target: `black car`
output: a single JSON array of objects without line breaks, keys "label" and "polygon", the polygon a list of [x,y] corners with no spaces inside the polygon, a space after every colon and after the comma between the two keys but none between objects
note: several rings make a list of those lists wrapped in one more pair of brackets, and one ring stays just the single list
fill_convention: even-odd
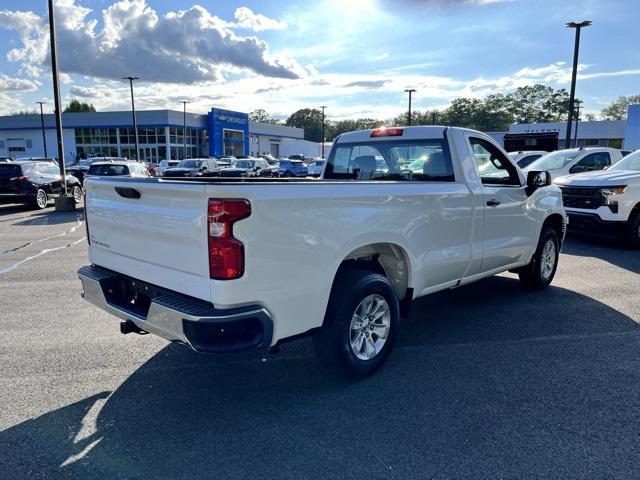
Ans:
[{"label": "black car", "polygon": [[12,162],[12,158],[10,157],[0,157],[0,163],[8,163]]},{"label": "black car", "polygon": [[84,180],[84,177],[92,164],[96,162],[124,161],[128,160],[124,158],[112,157],[94,157],[90,158],[84,159],[70,166],[66,167],[66,172],[71,175],[75,176],[82,184]]},{"label": "black car", "polygon": [[[26,162],[6,163],[0,164],[0,203],[23,203],[39,209],[46,208],[51,198],[61,195],[63,191],[62,180],[58,167],[52,163],[47,162],[30,161]],[[67,188],[73,195],[75,202],[79,203],[82,198],[82,191],[80,181],[73,176],[67,174]]]},{"label": "black car", "polygon": [[186,159],[188,160],[183,160],[174,167],[165,169],[162,176],[165,177],[181,177],[204,176],[216,176],[219,172],[221,170],[214,159]]}]

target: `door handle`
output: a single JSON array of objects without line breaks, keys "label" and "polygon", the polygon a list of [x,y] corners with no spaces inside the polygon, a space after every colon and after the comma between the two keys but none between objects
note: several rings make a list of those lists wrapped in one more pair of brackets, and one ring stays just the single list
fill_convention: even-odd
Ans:
[{"label": "door handle", "polygon": [[487,207],[488,206],[493,207],[499,206],[501,202],[495,199],[492,199],[486,202]]}]

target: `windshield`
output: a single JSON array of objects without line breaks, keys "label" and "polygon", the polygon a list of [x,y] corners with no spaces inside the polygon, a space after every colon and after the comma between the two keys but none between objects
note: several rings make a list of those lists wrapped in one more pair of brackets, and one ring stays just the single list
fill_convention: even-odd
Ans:
[{"label": "windshield", "polygon": [[83,160],[79,161],[77,165],[81,167],[88,167],[92,164],[94,160],[92,159],[85,159]]},{"label": "windshield", "polygon": [[627,170],[640,171],[640,149],[630,154],[609,168],[609,171],[614,170],[618,171],[623,170]]},{"label": "windshield", "polygon": [[562,150],[554,152],[545,155],[528,165],[527,170],[534,170],[549,171],[561,169],[571,164],[576,157],[581,153],[581,151],[566,151]]},{"label": "windshield", "polygon": [[177,168],[183,168],[192,169],[199,168],[201,161],[193,160],[182,160],[184,161],[180,161],[177,165]]},{"label": "windshield", "polygon": [[255,161],[251,160],[234,160],[231,162],[231,166],[235,168],[245,169],[249,169],[254,167]]},{"label": "windshield", "polygon": [[116,176],[129,175],[129,170],[127,166],[123,165],[112,165],[92,165],[88,172],[89,175],[112,176]]},{"label": "windshield", "polygon": [[399,140],[357,142],[338,144],[332,151],[325,168],[325,178],[368,180],[389,180],[454,181],[453,169],[448,150],[443,140],[439,139],[405,141]]}]

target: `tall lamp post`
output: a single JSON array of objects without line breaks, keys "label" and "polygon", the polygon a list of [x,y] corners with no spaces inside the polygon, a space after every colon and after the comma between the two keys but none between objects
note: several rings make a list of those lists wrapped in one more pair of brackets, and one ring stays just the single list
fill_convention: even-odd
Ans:
[{"label": "tall lamp post", "polygon": [[48,157],[46,140],[45,129],[43,111],[43,104],[47,103],[46,102],[40,101],[39,102],[35,102],[40,105],[40,114],[41,124],[42,136],[44,148],[44,158]]},{"label": "tall lamp post", "polygon": [[187,101],[182,101],[183,107],[183,146],[184,148],[183,153],[184,157],[182,158],[186,159],[187,157],[187,143],[186,122],[186,105],[191,102]]},{"label": "tall lamp post", "polygon": [[574,53],[573,58],[573,64],[571,88],[570,92],[569,107],[567,127],[565,138],[565,148],[570,148],[571,139],[572,123],[574,112],[575,93],[577,73],[580,38],[580,33],[582,28],[590,26],[593,22],[586,20],[579,23],[573,22],[566,23],[566,27],[575,29]]},{"label": "tall lamp post", "polygon": [[323,105],[322,107],[321,105],[322,117],[322,145],[321,149],[322,153],[322,158],[326,157],[325,156],[325,110],[327,107]]},{"label": "tall lamp post", "polygon": [[135,148],[136,160],[140,162],[140,156],[138,136],[137,123],[136,118],[134,98],[133,85],[133,81],[139,79],[139,77],[131,76],[122,77],[123,80],[128,80],[130,84],[131,99],[132,109],[132,116],[134,133],[135,141]]},{"label": "tall lamp post", "polygon": [[63,195],[56,199],[56,210],[64,211],[75,210],[75,205],[73,199],[69,199],[66,178],[66,168],[65,164],[61,112],[62,112],[60,94],[57,55],[56,41],[55,18],[53,0],[48,0],[49,27],[50,31],[50,47],[51,53],[52,75],[54,94],[55,117],[57,140],[58,160],[63,189]]},{"label": "tall lamp post", "polygon": [[408,126],[411,126],[412,122],[412,94],[416,92],[416,89],[406,89],[403,91],[409,94],[408,107]]}]

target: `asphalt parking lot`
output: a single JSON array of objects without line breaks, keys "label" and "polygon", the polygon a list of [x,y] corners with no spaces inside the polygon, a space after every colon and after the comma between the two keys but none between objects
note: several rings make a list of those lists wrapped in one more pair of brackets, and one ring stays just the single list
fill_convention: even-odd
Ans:
[{"label": "asphalt parking lot", "polygon": [[640,254],[609,243],[568,238],[554,284],[544,292],[526,293],[513,275],[504,275],[417,301],[389,363],[375,376],[353,384],[328,377],[314,357],[309,339],[287,344],[277,356],[223,363],[151,336],[120,335],[117,321],[80,299],[76,270],[87,262],[82,213],[35,212],[8,205],[0,210],[0,477],[5,478],[400,478],[637,478],[640,441]]}]

